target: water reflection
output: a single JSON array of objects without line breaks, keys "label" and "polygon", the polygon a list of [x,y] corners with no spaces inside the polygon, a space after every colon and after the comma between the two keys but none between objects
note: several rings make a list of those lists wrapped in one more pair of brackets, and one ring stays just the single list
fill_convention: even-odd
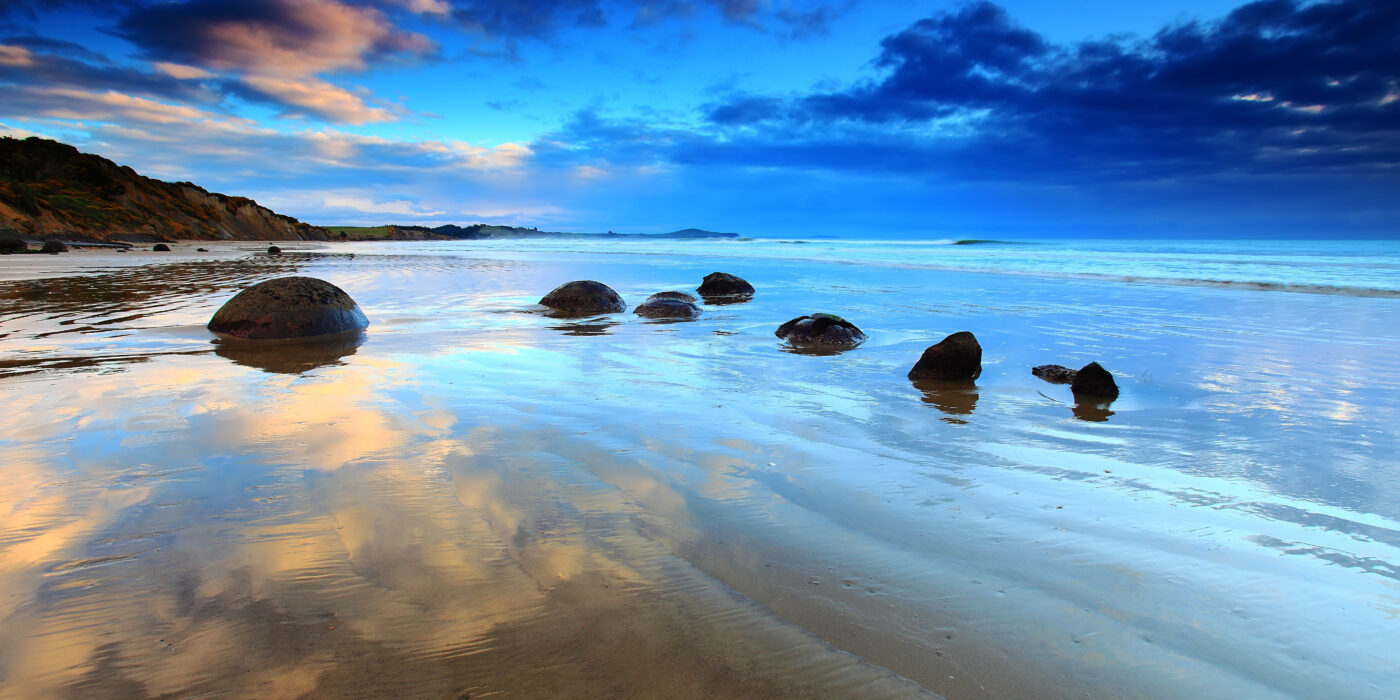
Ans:
[{"label": "water reflection", "polygon": [[548,326],[548,328],[570,336],[597,336],[608,335],[613,327],[619,326],[621,322],[598,319],[590,319],[592,320],[573,323],[567,323]]},{"label": "water reflection", "polygon": [[719,306],[743,304],[752,300],[753,295],[738,295],[706,296],[702,295],[703,300],[706,305],[715,306]]},{"label": "water reflection", "polygon": [[1115,414],[1110,408],[1112,401],[1095,398],[1080,397],[1076,396],[1072,412],[1075,418],[1086,421],[1095,422],[1106,422],[1110,416]]},{"label": "water reflection", "polygon": [[329,335],[309,340],[288,341],[284,340],[262,341],[224,338],[217,341],[215,353],[240,365],[257,368],[270,373],[300,374],[320,367],[340,363],[343,358],[354,354],[365,341],[367,336],[361,329],[349,332]]},{"label": "water reflection", "polygon": [[914,387],[923,393],[922,401],[935,406],[946,415],[941,419],[946,422],[958,424],[966,424],[967,420],[957,417],[971,415],[976,408],[979,398],[979,394],[976,384],[971,381],[920,379],[911,381]]}]

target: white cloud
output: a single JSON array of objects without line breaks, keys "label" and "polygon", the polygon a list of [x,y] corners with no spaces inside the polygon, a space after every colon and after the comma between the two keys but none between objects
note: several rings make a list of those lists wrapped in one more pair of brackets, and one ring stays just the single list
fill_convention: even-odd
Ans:
[{"label": "white cloud", "polygon": [[356,195],[324,195],[321,200],[324,206],[331,209],[343,208],[362,212],[380,214],[389,214],[414,217],[434,217],[444,215],[445,211],[431,211],[419,209],[415,203],[407,200],[376,201],[369,197]]},{"label": "white cloud", "polygon": [[26,67],[33,65],[33,53],[22,47],[0,44],[0,66],[11,67]]},{"label": "white cloud", "polygon": [[314,78],[290,79],[265,76],[247,76],[242,79],[243,83],[257,92],[289,107],[288,114],[302,116],[295,108],[300,108],[310,114],[335,122],[355,125],[393,121],[397,117],[389,110],[367,105],[362,98],[349,91],[325,81]]}]

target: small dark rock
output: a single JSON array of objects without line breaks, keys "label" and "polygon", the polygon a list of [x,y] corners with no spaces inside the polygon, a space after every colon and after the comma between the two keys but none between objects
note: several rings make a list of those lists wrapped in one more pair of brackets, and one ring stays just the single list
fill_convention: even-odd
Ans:
[{"label": "small dark rock", "polygon": [[1071,385],[1071,391],[1077,396],[1094,397],[1108,399],[1116,399],[1119,394],[1119,389],[1111,373],[1096,362],[1092,362],[1079,370],[1076,374]]},{"label": "small dark rock", "polygon": [[349,295],[329,282],[309,277],[285,277],[265,281],[243,290],[223,305],[214,315],[207,328],[215,333],[244,339],[297,338],[360,330],[368,327],[368,319]]},{"label": "small dark rock", "polygon": [[1043,379],[1048,382],[1059,384],[1068,384],[1074,381],[1077,372],[1061,365],[1053,364],[1036,366],[1032,368],[1032,374]]},{"label": "small dark rock", "polygon": [[602,283],[590,280],[581,280],[566,283],[556,288],[543,297],[539,303],[557,311],[573,314],[608,313],[625,312],[626,304],[614,290]]},{"label": "small dark rock", "polygon": [[196,252],[207,252],[209,251],[205,248],[200,247],[196,249]]},{"label": "small dark rock", "polygon": [[689,293],[678,291],[663,291],[650,295],[647,299],[647,301],[658,299],[671,299],[694,303],[698,301],[697,297]]},{"label": "small dark rock", "polygon": [[635,313],[646,318],[659,319],[692,319],[698,317],[701,313],[701,309],[693,302],[667,297],[658,298],[654,295],[636,308]]},{"label": "small dark rock", "polygon": [[281,255],[282,251],[279,246],[272,245],[267,249],[266,253],[270,255]]},{"label": "small dark rock", "polygon": [[775,332],[776,336],[794,345],[823,345],[846,346],[858,344],[866,339],[865,334],[852,323],[836,315],[823,313],[817,313],[806,316],[798,317],[781,324]]},{"label": "small dark rock", "polygon": [[705,276],[697,291],[708,302],[712,299],[747,299],[755,293],[754,287],[744,279],[727,273],[716,272]]},{"label": "small dark rock", "polygon": [[167,245],[163,243],[159,243],[152,246],[152,251],[159,252],[170,252],[171,248]]},{"label": "small dark rock", "polygon": [[971,380],[980,376],[982,350],[974,335],[969,332],[963,331],[949,335],[938,343],[926,349],[907,376],[910,380],[922,379]]},{"label": "small dark rock", "polygon": [[40,250],[41,253],[54,254],[69,252],[69,247],[62,242],[54,240],[50,240],[44,242]]}]

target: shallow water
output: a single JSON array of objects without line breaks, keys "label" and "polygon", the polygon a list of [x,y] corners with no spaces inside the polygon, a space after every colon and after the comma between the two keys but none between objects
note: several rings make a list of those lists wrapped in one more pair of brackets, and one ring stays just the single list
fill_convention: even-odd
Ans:
[{"label": "shallow water", "polygon": [[[951,272],[911,259],[853,264],[774,252],[803,245],[731,246],[515,243],[326,245],[274,258],[223,245],[213,253],[36,255],[4,259],[0,288],[0,653],[0,695],[425,695],[910,696],[929,691],[949,697],[1390,697],[1399,685],[1400,437],[1400,331],[1395,298],[1123,282],[1118,280]],[[215,344],[202,325],[223,300],[253,281],[291,273],[322,277],[351,292],[372,321],[365,337],[330,347],[249,353]],[[750,303],[708,307],[697,322],[652,323],[628,313],[566,321],[534,313],[533,302],[558,283],[586,277],[608,282],[633,306],[655,290],[690,289],[715,269],[746,276],[760,291]],[[976,386],[914,386],[903,377],[923,348],[956,330],[974,331],[985,351]],[[851,352],[826,356],[789,353],[771,333],[781,321],[817,310],[841,314],[871,338]],[[1114,371],[1124,395],[1110,406],[1075,405],[1067,388],[1031,377],[1029,367],[1052,362],[1077,367],[1094,359]]]}]

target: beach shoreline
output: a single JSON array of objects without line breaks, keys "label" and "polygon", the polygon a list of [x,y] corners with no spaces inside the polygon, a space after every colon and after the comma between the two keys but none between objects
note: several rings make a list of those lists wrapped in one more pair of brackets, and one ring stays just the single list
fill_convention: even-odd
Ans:
[{"label": "beach shoreline", "polygon": [[[631,695],[1053,697],[1379,696],[1388,683],[1386,602],[1396,591],[1396,482],[1383,474],[1396,416],[1393,300],[836,263],[702,246],[324,244],[271,257],[262,244],[187,242],[168,253],[89,251],[0,264],[0,386],[14,408],[0,427],[0,454],[9,467],[0,555],[2,634],[3,695],[109,691],[298,695],[464,693]],[[364,341],[286,368],[224,349],[202,325],[238,288],[289,273],[323,278],[350,292],[371,320]],[[691,290],[711,271],[735,272],[759,288],[745,304],[706,305],[696,321],[656,323],[631,308],[657,290]],[[921,388],[904,377],[923,349],[957,330],[973,330],[983,347],[982,374],[969,389]],[[837,355],[792,354],[772,333],[781,321],[820,311],[856,322],[869,339]],[[1077,415],[1068,389],[1029,374],[1046,361],[1078,367],[1092,360],[1113,370],[1124,393],[1092,422]],[[560,320],[540,313],[538,298],[563,281],[594,278],[609,283],[630,306],[626,312]]]}]

